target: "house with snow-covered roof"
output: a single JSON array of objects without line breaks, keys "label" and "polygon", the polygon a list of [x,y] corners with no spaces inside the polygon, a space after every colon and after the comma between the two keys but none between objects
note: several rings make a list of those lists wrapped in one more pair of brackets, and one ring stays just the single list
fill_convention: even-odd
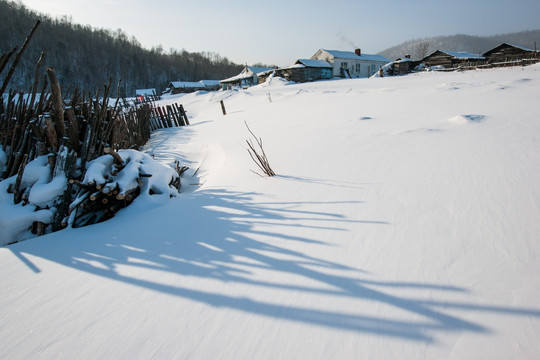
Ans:
[{"label": "house with snow-covered roof", "polygon": [[174,94],[183,93],[187,93],[204,90],[210,91],[213,90],[218,90],[220,86],[218,80],[202,80],[197,82],[179,81],[173,81],[169,83],[167,88],[164,92]]},{"label": "house with snow-covered roof", "polygon": [[245,66],[241,73],[237,75],[220,81],[221,85],[224,90],[233,87],[247,87],[259,84],[259,75],[267,73],[276,69],[268,67],[255,67]]},{"label": "house with snow-covered roof", "polygon": [[537,62],[540,56],[540,52],[524,47],[510,44],[506,43],[502,43],[496,47],[484,53],[483,56],[488,59],[488,63],[506,62],[510,61],[531,60],[536,59]]},{"label": "house with snow-covered roof", "polygon": [[377,72],[381,67],[390,62],[389,58],[379,55],[363,54],[359,48],[354,51],[345,51],[320,49],[310,58],[316,60],[322,60],[328,62],[332,67],[334,77],[354,78],[365,77],[369,77]]},{"label": "house with snow-covered roof", "polygon": [[275,75],[295,82],[301,82],[314,81],[324,79],[331,79],[333,76],[333,66],[324,60],[306,59],[298,59],[293,65],[275,70]]},{"label": "house with snow-covered roof", "polygon": [[156,95],[156,89],[154,88],[150,88],[148,89],[136,89],[136,96],[144,96],[142,97],[149,95]]},{"label": "house with snow-covered roof", "polygon": [[445,68],[453,68],[466,65],[470,66],[486,60],[486,58],[482,55],[465,52],[446,51],[438,50],[423,58],[422,61],[427,67],[441,66]]}]

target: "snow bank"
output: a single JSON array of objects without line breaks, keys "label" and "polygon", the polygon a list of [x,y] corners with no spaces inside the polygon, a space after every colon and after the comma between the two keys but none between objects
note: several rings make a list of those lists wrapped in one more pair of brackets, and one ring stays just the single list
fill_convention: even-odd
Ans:
[{"label": "snow bank", "polygon": [[[36,206],[32,204],[25,206],[21,204],[13,205],[13,195],[7,192],[8,188],[15,183],[16,175],[0,182],[0,245],[5,245],[10,243],[27,239],[36,236],[30,233],[29,229],[33,222],[38,221],[48,223],[52,220],[54,213],[52,210],[37,210]],[[29,181],[28,177],[25,181]]]}]

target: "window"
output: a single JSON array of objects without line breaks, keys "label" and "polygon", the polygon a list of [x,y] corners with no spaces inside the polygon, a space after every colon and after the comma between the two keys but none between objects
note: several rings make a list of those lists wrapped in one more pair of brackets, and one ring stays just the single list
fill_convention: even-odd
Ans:
[{"label": "window", "polygon": [[356,72],[359,73],[360,73],[361,69],[361,66],[358,62],[356,65]]}]

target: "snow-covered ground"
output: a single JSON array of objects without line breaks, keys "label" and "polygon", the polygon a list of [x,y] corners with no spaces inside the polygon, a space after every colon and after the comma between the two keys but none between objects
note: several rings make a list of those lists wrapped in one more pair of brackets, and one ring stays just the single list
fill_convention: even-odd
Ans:
[{"label": "snow-covered ground", "polygon": [[[155,131],[145,151],[168,165],[177,159],[191,168],[184,175],[181,195],[170,200],[137,200],[110,221],[83,228],[69,229],[0,248],[0,359],[539,359],[540,353],[540,109],[540,66],[453,73],[427,73],[391,78],[342,80],[290,85],[278,79],[246,90],[191,94],[162,101],[183,103],[192,126]],[[263,140],[265,151],[277,176],[267,179],[250,172],[257,169],[248,154],[246,141],[250,136],[244,122]],[[219,101],[223,99],[228,115],[222,116]]]}]

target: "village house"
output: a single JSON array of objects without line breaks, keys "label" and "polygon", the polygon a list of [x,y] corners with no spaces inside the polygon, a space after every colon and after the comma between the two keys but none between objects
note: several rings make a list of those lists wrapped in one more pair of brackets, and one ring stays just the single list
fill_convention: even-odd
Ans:
[{"label": "village house", "polygon": [[245,66],[241,73],[237,75],[220,81],[222,89],[226,90],[235,87],[247,87],[259,84],[259,75],[267,73],[274,70],[274,68],[264,67],[255,67]]},{"label": "village house", "polygon": [[466,52],[462,52],[446,51],[438,50],[423,58],[422,61],[428,67],[432,67],[437,66],[449,69],[454,68],[461,66],[473,66],[478,63],[486,60],[487,59],[483,56]]},{"label": "village house", "polygon": [[136,96],[157,95],[156,90],[155,88],[151,88],[147,89],[136,89]]},{"label": "village house", "polygon": [[158,96],[155,88],[150,88],[146,89],[136,89],[135,92],[136,96],[136,100],[139,102],[151,101],[155,101],[160,99],[160,97]]},{"label": "village house", "polygon": [[[274,71],[275,75],[295,82],[301,82],[314,81],[324,79],[331,79],[333,76],[332,66],[327,62],[322,60],[306,59],[298,59],[294,64],[288,67],[277,69]],[[259,78],[261,83],[266,80],[264,76]]]},{"label": "village house", "polygon": [[384,76],[394,76],[405,75],[414,71],[421,62],[420,60],[412,60],[410,55],[407,54],[403,57],[399,58],[388,64],[383,67],[384,72]]},{"label": "village house", "polygon": [[360,49],[356,48],[354,52],[350,51],[344,51],[319,49],[310,59],[327,61],[332,67],[332,75],[335,77],[354,78],[365,77],[369,77],[377,72],[381,67],[390,62],[390,60],[383,56],[379,55],[363,54]]},{"label": "village house", "polygon": [[540,52],[524,47],[510,44],[506,43],[502,43],[496,47],[484,53],[483,56],[487,59],[489,64],[500,63],[505,63],[513,61],[526,61],[538,62],[540,59]]},{"label": "village house", "polygon": [[219,90],[220,86],[219,80],[202,80],[197,82],[175,81],[169,83],[168,87],[166,88],[165,93],[175,94],[182,93],[189,93],[204,90],[208,91]]}]

